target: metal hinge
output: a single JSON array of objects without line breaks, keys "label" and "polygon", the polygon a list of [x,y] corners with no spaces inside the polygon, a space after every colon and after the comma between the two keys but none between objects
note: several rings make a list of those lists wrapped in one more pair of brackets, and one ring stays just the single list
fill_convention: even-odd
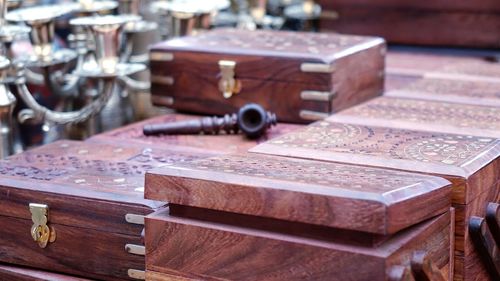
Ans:
[{"label": "metal hinge", "polygon": [[151,83],[161,84],[166,85],[173,85],[174,83],[175,82],[173,77],[171,76],[152,75],[151,75],[150,79]]},{"label": "metal hinge", "polygon": [[126,222],[133,224],[144,225],[145,220],[145,216],[136,214],[126,214],[125,217]]},{"label": "metal hinge", "polygon": [[302,100],[319,101],[330,102],[336,94],[334,92],[320,91],[302,91],[300,95],[300,96]]},{"label": "metal hinge", "polygon": [[134,279],[141,280],[145,280],[145,271],[141,270],[133,269],[128,269],[128,271],[127,272],[129,277]]},{"label": "metal hinge", "polygon": [[127,252],[128,253],[136,255],[145,256],[145,246],[132,244],[126,244],[125,247],[125,249]]},{"label": "metal hinge", "polygon": [[301,118],[305,120],[309,120],[313,121],[322,120],[330,116],[330,114],[329,113],[319,112],[307,110],[301,110],[299,114]]},{"label": "metal hinge", "polygon": [[302,63],[300,66],[300,70],[303,72],[322,73],[333,73],[335,69],[335,67],[334,66],[330,64],[316,63]]},{"label": "metal hinge", "polygon": [[174,60],[174,56],[173,53],[157,52],[150,52],[149,57],[150,61],[172,61]]},{"label": "metal hinge", "polygon": [[241,82],[235,79],[235,73],[236,61],[220,60],[218,63],[220,69],[220,73],[221,77],[219,81],[218,86],[220,91],[223,95],[223,97],[227,99],[240,92],[241,90]]}]

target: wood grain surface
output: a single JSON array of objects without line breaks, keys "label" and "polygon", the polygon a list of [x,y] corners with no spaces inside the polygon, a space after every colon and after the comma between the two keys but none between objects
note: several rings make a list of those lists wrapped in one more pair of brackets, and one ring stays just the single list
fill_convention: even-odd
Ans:
[{"label": "wood grain surface", "polygon": [[470,80],[474,79],[487,81],[487,79],[492,79],[489,81],[498,81],[498,75],[500,71],[497,67],[498,66],[497,55],[496,51],[486,50],[476,51],[468,49],[440,48],[426,48],[408,47],[406,48],[391,48],[388,52],[386,58],[387,70],[388,74],[395,74],[411,76],[423,78],[430,78],[445,77],[447,74],[449,78],[456,78],[461,77]]},{"label": "wood grain surface", "polygon": [[[400,170],[415,171],[431,174],[444,176],[453,183],[452,194],[452,200],[456,209],[456,225],[455,248],[457,257],[455,263],[455,279],[460,280],[473,276],[484,277],[486,273],[480,262],[469,238],[466,225],[469,217],[475,214],[484,215],[486,202],[498,202],[499,160],[499,142],[492,138],[454,135],[439,133],[429,133],[398,129],[391,129],[379,127],[322,121],[258,146],[250,151],[270,154],[306,158],[391,168]],[[487,140],[490,144],[483,146],[479,144]]]},{"label": "wood grain surface", "polygon": [[461,204],[469,202],[497,182],[500,174],[499,164],[500,146],[500,141],[493,138],[477,137],[462,135],[443,134],[400,129],[324,121],[320,121],[301,129],[259,145],[249,151],[268,154],[354,164],[361,165],[374,166],[432,174],[444,176],[454,183],[452,194],[452,202]]},{"label": "wood grain surface", "polygon": [[96,135],[86,141],[94,143],[120,144],[126,142],[126,144],[133,144],[147,148],[178,150],[179,152],[186,151],[195,155],[199,153],[210,155],[215,155],[228,153],[245,152],[249,149],[260,143],[293,131],[302,127],[301,125],[280,123],[270,129],[260,138],[256,140],[247,140],[242,134],[234,135],[229,135],[225,134],[217,135],[169,135],[147,136],[143,135],[143,127],[147,124],[158,124],[200,118],[204,116],[179,114],[172,113],[149,119],[116,129],[111,131]]},{"label": "wood grain surface", "polygon": [[484,137],[500,138],[500,107],[490,106],[482,106],[442,102],[390,97],[383,96],[369,101],[354,107],[345,110],[328,118],[329,121],[342,122],[354,124],[376,126],[382,124],[387,127],[406,129],[418,129],[422,131],[426,131],[440,133],[460,134]]},{"label": "wood grain surface", "polygon": [[408,1],[388,0],[378,0],[374,1],[366,0],[351,0],[325,1],[319,0],[318,3],[321,3],[325,9],[335,8],[336,6],[351,5],[373,7],[393,8],[410,9],[423,9],[433,11],[456,11],[479,12],[500,12],[500,3],[494,0],[477,0],[473,2],[465,0],[456,0],[452,2],[445,0],[417,0],[419,1],[412,0]]},{"label": "wood grain surface", "polygon": [[145,197],[156,200],[165,200],[169,203],[286,220],[381,234],[393,233],[430,217],[444,212],[449,208],[450,200],[449,182],[435,177],[429,177],[406,173],[355,166],[248,154],[222,156],[198,160],[162,168],[147,174]]},{"label": "wood grain surface", "polygon": [[[445,214],[398,233],[380,245],[373,247],[346,244],[307,238],[243,227],[236,222],[224,224],[172,216],[166,210],[149,216],[146,221],[147,270],[164,274],[196,279],[213,280],[375,280],[386,280],[386,268],[391,268],[395,265],[409,265],[410,257],[415,250],[425,250],[440,270],[447,271],[450,264],[450,213]],[[330,237],[335,237],[333,228]]]},{"label": "wood grain surface", "polygon": [[[326,0],[321,3],[331,2],[330,7],[323,9],[323,16],[320,20],[320,31],[335,31],[350,34],[380,36],[384,38],[390,43],[417,45],[466,47],[481,48],[498,48],[500,45],[498,28],[500,24],[500,17],[497,12],[485,11],[478,11],[447,9],[434,11],[430,9],[397,7],[406,4],[380,6],[372,4],[343,3],[339,4]],[[407,3],[411,1],[400,1],[397,3]],[[328,16],[334,12],[338,16]],[[448,1],[448,5],[453,5],[452,2]],[[468,4],[472,6],[476,2]],[[498,7],[498,2],[494,6]]]},{"label": "wood grain surface", "polygon": [[90,279],[86,279],[72,276],[68,275],[59,274],[45,271],[28,268],[24,267],[20,267],[4,264],[0,264],[0,280],[11,281],[90,281]]}]

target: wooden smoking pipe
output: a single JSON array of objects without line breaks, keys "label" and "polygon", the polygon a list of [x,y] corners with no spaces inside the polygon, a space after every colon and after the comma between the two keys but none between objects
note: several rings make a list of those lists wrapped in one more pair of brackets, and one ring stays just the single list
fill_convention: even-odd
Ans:
[{"label": "wooden smoking pipe", "polygon": [[174,122],[162,124],[155,124],[145,125],[143,128],[144,135],[155,135],[164,134],[168,135],[183,134],[218,134],[222,130],[229,134],[241,131],[250,139],[258,138],[264,134],[266,130],[277,123],[276,115],[270,112],[266,112],[259,104],[250,103],[240,108],[237,113],[227,114],[222,117],[206,117],[199,119]]}]

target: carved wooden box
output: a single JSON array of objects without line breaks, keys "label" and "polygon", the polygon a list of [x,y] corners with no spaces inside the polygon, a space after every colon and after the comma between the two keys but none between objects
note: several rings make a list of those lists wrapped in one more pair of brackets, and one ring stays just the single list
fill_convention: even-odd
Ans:
[{"label": "carved wooden box", "polygon": [[[339,123],[328,121],[320,121],[305,128],[277,138],[254,148],[250,151],[269,154],[290,156],[304,158],[389,168],[443,176],[453,183],[452,198],[456,212],[455,249],[455,280],[488,280],[486,269],[480,260],[470,238],[469,221],[472,216],[485,217],[487,202],[500,202],[500,140],[490,137],[481,137],[433,132],[427,132],[344,123]],[[499,252],[491,251],[491,259],[497,258]]]},{"label": "carved wooden box", "polygon": [[134,145],[130,143],[114,144],[59,141],[0,161],[0,261],[50,271],[103,280],[131,280],[144,278],[144,251],[142,234],[144,227],[144,217],[166,203],[143,199],[144,172],[159,166],[215,155],[207,152],[197,152],[175,149],[160,149]]},{"label": "carved wooden box", "polygon": [[329,121],[346,122],[351,124],[368,125],[376,126],[382,124],[387,127],[410,129],[440,133],[454,133],[459,132],[466,135],[500,138],[500,107],[474,105],[415,99],[382,96],[371,100],[362,104],[343,111],[328,118]]},{"label": "carved wooden box", "polygon": [[145,197],[155,200],[169,200],[169,207],[146,217],[146,252],[147,274],[154,280],[169,280],[175,277],[209,280],[402,280],[388,275],[411,274],[410,263],[413,255],[421,251],[432,265],[433,271],[447,281],[452,263],[452,239],[450,204],[450,183],[441,178],[381,169],[252,154],[235,154],[191,161],[161,168],[147,174]]},{"label": "carved wooden box", "polygon": [[250,31],[227,29],[219,29],[197,36],[177,38],[153,46],[150,53],[153,103],[181,110],[206,114],[223,114],[233,112],[239,107],[248,102],[255,102],[276,113],[279,121],[303,123],[324,118],[332,113],[359,103],[382,93],[385,50],[385,42],[381,38],[341,35],[268,31]]},{"label": "carved wooden box", "polygon": [[368,0],[342,0],[336,1],[321,0],[317,1],[322,7],[322,16],[320,20],[320,30],[326,31],[330,30],[338,32],[353,34],[375,35],[385,37],[389,43],[420,45],[472,47],[477,48],[498,48],[500,44],[500,35],[497,29],[500,23],[500,2],[493,0],[428,1]]},{"label": "carved wooden box", "polygon": [[496,90],[500,81],[499,77],[500,73],[499,63],[495,52],[484,51],[480,52],[468,51],[460,51],[448,49],[443,50],[423,49],[416,48],[410,49],[396,49],[388,51],[386,61],[387,65],[386,72],[386,90],[385,95],[462,103],[493,106],[500,106],[500,96]]}]

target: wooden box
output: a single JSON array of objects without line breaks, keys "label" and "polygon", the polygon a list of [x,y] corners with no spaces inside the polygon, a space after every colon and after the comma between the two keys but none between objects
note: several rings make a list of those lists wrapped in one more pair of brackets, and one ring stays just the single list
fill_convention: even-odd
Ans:
[{"label": "wooden box", "polygon": [[[490,137],[480,137],[432,132],[427,132],[336,122],[325,120],[262,144],[250,151],[256,152],[321,160],[389,168],[443,176],[453,183],[452,194],[452,201],[456,211],[455,250],[455,280],[488,280],[487,274],[470,240],[468,223],[471,216],[485,217],[487,202],[500,202],[500,140]],[[493,251],[491,255],[499,255]]]},{"label": "wooden box", "polygon": [[241,106],[249,102],[255,102],[276,113],[280,122],[304,123],[324,118],[332,113],[359,103],[382,93],[384,61],[386,47],[382,38],[328,34],[301,33],[278,31],[252,31],[228,29],[217,29],[197,36],[176,38],[153,46],[150,51],[152,92],[153,103],[184,111],[208,114],[222,114],[234,112]]},{"label": "wooden box", "polygon": [[[385,95],[395,97],[440,101],[475,105],[494,106],[500,108],[500,93],[498,89],[500,86],[500,79],[497,78],[469,79],[462,77],[456,77],[455,79],[451,78],[428,78],[420,79],[403,87],[386,92]],[[497,66],[500,68],[500,64]]]},{"label": "wooden box", "polygon": [[147,274],[152,280],[170,280],[177,278],[212,280],[404,280],[402,274],[412,275],[410,266],[413,255],[420,252],[425,255],[435,274],[448,281],[452,266],[452,220],[450,211],[450,183],[441,178],[375,168],[251,154],[234,154],[181,163],[155,170],[146,175],[145,198],[169,200],[169,207],[146,217],[146,252]]},{"label": "wooden box", "polygon": [[129,280],[144,278],[144,251],[142,234],[144,226],[144,217],[166,203],[143,199],[144,174],[146,170],[180,161],[184,161],[215,155],[208,152],[197,152],[175,149],[160,149],[134,145],[130,143],[114,144],[59,141],[0,161],[0,238],[0,261],[2,262],[95,279],[110,280]]},{"label": "wooden box", "polygon": [[499,105],[500,96],[495,90],[500,82],[500,71],[497,53],[489,51],[468,51],[452,49],[393,48],[387,53],[386,62],[386,95],[407,97],[485,105]]},{"label": "wooden box", "polygon": [[420,100],[405,98],[400,98],[383,96],[371,100],[362,104],[343,111],[328,118],[329,121],[346,122],[351,124],[368,125],[376,126],[382,124],[387,127],[410,129],[440,133],[458,133],[482,137],[500,138],[500,107],[463,104],[426,100]]},{"label": "wooden box", "polygon": [[498,48],[500,44],[500,2],[493,0],[477,0],[473,1],[461,0],[457,1],[437,0],[415,0],[409,1],[387,0],[341,0],[337,1],[319,0],[318,2],[323,8],[323,14],[320,20],[320,30],[324,31],[329,30],[352,34],[375,35],[385,37],[389,43],[420,45],[469,47],[482,48]]}]

